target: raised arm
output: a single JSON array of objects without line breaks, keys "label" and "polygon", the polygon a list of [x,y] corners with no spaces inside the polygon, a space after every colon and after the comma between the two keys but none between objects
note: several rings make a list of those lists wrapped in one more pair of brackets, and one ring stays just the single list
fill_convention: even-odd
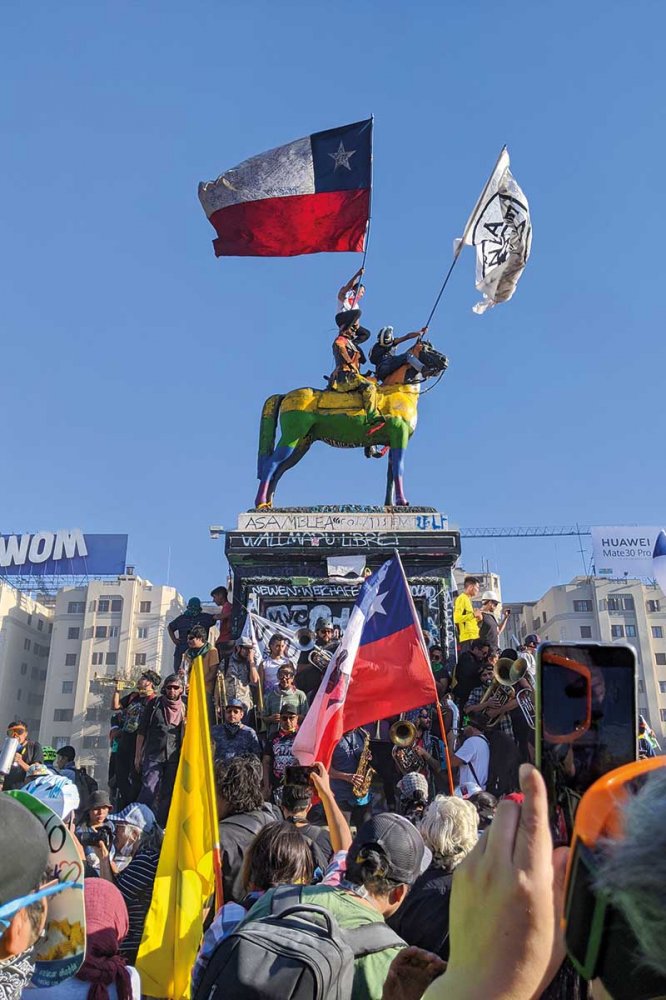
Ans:
[{"label": "raised arm", "polygon": [[364,272],[364,268],[360,267],[357,271],[347,283],[341,287],[338,293],[338,300],[343,302],[348,292],[351,291],[355,284],[362,276]]},{"label": "raised arm", "polygon": [[428,327],[426,326],[417,331],[411,332],[404,335],[394,340],[394,344],[398,345],[408,340],[413,339],[417,339],[424,335],[427,331]]},{"label": "raised arm", "polygon": [[330,786],[329,776],[321,762],[317,762],[312,766],[316,769],[311,773],[311,781],[322,802],[327,822],[331,844],[334,853],[348,850],[352,842],[351,832],[343,814],[337,805]]}]

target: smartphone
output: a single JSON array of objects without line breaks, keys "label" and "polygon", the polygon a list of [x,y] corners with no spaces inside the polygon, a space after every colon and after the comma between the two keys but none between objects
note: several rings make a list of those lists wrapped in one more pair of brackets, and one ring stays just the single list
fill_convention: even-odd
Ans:
[{"label": "smartphone", "polygon": [[556,846],[570,843],[578,803],[587,789],[604,774],[637,759],[636,653],[631,646],[619,644],[587,643],[545,643],[537,649],[536,720],[535,743],[536,764],[543,775],[547,788],[551,828]]},{"label": "smartphone", "polygon": [[301,765],[294,765],[285,767],[284,783],[288,785],[308,785],[310,776],[316,769],[314,766],[310,765],[305,766]]}]

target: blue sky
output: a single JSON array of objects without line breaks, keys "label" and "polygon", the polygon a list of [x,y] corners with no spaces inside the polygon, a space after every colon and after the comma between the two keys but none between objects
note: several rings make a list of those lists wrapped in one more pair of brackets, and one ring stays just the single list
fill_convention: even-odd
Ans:
[{"label": "blue sky", "polygon": [[[534,231],[533,253],[514,299],[480,318],[472,313],[474,261],[469,249],[461,259],[431,327],[432,340],[450,356],[450,371],[421,404],[419,427],[407,453],[406,486],[412,504],[433,504],[464,526],[659,523],[663,520],[664,470],[662,246],[666,8],[658,0],[583,4],[384,2],[322,4],[251,2],[37,3],[0,9],[0,231],[3,439],[2,532],[78,526],[87,531],[127,531],[136,571],[158,583],[169,579],[187,595],[206,592],[225,576],[222,543],[208,540],[208,524],[230,525],[253,502],[259,412],[268,394],[319,381],[330,368],[334,294],[360,262],[355,254],[329,254],[287,259],[214,259],[211,228],[196,199],[197,183],[263,150],[320,129],[375,115],[375,184],[364,320],[373,331],[390,322],[400,333],[423,325],[450,260],[452,246],[503,143],[508,143],[515,175],[531,202]],[[464,564],[473,570],[484,558],[503,575],[505,597],[531,599],[582,570],[577,540],[470,541],[463,548]],[[280,483],[280,504],[379,503],[383,499],[384,464],[319,445]]]}]

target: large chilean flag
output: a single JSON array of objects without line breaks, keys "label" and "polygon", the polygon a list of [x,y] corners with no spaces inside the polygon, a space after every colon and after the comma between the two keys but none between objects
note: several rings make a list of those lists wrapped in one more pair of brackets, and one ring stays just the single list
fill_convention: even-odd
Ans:
[{"label": "large chilean flag", "polygon": [[326,251],[363,251],[369,212],[371,181],[372,123],[371,119],[327,131],[322,131],[253,157],[224,173],[215,181],[200,183],[198,192],[201,205],[219,237],[213,241],[216,256],[289,256]]},{"label": "large chilean flag", "polygon": [[344,733],[373,721],[436,702],[437,693],[419,622],[398,553],[364,582],[352,612],[341,644],[329,664],[319,689],[295,739],[294,752],[303,765],[320,760],[328,767],[335,746]]}]

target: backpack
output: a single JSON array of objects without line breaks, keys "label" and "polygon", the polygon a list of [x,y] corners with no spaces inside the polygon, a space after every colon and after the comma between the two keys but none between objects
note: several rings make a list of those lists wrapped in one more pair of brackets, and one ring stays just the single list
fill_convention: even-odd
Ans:
[{"label": "backpack", "polygon": [[213,1000],[216,994],[240,1000],[351,1000],[354,974],[354,960],[393,947],[404,947],[405,943],[384,922],[370,924],[351,930],[342,930],[331,913],[322,907],[301,903],[301,887],[283,886],[273,892],[270,914],[262,918],[243,922],[221,942],[213,953],[192,1000]]},{"label": "backpack", "polygon": [[519,779],[518,775],[519,761],[518,749],[514,740],[506,734],[498,731],[487,730],[484,736],[489,746],[489,766],[486,790],[499,799],[503,796],[519,789]]}]

